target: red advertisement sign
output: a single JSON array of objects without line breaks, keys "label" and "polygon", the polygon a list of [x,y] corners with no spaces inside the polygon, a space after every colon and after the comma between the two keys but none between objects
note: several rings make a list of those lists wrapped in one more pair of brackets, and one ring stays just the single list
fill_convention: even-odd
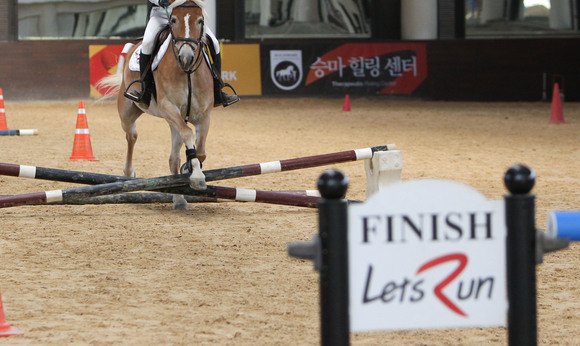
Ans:
[{"label": "red advertisement sign", "polygon": [[96,87],[97,82],[104,77],[117,72],[117,67],[124,45],[91,45],[89,48],[90,70],[91,97],[99,97],[103,95],[105,91],[103,90],[98,90]]},{"label": "red advertisement sign", "polygon": [[391,43],[369,44],[350,43],[339,46],[319,56],[307,67],[308,71],[305,82],[306,87],[320,83],[335,90],[367,91],[382,94],[411,94],[426,78],[428,74],[427,69],[426,46],[422,43]]}]

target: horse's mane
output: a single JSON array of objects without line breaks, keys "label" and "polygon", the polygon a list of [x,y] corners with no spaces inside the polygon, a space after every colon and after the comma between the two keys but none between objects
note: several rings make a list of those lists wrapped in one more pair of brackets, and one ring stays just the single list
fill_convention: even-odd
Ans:
[{"label": "horse's mane", "polygon": [[177,7],[184,4],[189,1],[193,2],[194,3],[201,8],[204,18],[208,18],[207,13],[205,9],[205,1],[203,0],[175,0],[172,4],[170,4],[168,8],[171,12],[175,7]]}]

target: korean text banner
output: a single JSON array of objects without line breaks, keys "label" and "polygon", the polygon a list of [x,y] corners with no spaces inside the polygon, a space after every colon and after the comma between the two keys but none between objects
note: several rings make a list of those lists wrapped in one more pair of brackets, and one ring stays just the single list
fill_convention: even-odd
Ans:
[{"label": "korean text banner", "polygon": [[337,46],[312,44],[299,46],[262,45],[262,58],[263,94],[341,94],[345,93],[360,94],[377,94],[412,95],[428,76],[426,48],[424,43],[379,43],[375,44],[350,43]]}]

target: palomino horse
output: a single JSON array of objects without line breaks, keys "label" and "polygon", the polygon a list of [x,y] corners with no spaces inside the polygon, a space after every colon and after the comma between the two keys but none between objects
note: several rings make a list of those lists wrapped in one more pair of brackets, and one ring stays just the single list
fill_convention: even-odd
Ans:
[{"label": "palomino horse", "polygon": [[[123,130],[125,131],[128,145],[124,170],[125,176],[136,177],[132,162],[134,146],[138,136],[135,123],[141,114],[146,113],[165,119],[171,128],[172,148],[169,160],[171,174],[180,174],[180,150],[183,144],[186,149],[186,160],[181,173],[191,173],[190,186],[194,189],[202,190],[206,188],[205,177],[201,169],[201,164],[206,158],[205,145],[210,123],[210,112],[214,105],[212,72],[204,57],[204,46],[207,42],[204,27],[204,2],[200,0],[176,0],[169,6],[171,37],[171,47],[159,63],[157,69],[153,71],[156,88],[156,97],[152,97],[150,107],[128,100],[123,94],[129,84],[140,77],[138,72],[134,72],[129,69],[129,59],[124,62],[122,74],[118,73],[102,80],[99,85],[110,88],[108,94],[118,93],[117,104]],[[187,209],[187,203],[183,197],[176,195],[174,199],[175,209]],[[192,129],[187,124],[188,120],[194,125],[196,130],[195,141]],[[126,55],[130,57],[140,44],[136,44]]]}]

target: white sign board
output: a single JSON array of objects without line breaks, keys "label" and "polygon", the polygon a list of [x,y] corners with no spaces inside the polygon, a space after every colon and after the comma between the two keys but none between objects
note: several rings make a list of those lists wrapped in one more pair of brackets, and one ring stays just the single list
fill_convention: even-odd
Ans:
[{"label": "white sign board", "polygon": [[350,331],[502,326],[506,326],[507,314],[506,263],[506,234],[504,201],[489,201],[481,193],[467,186],[453,182],[438,180],[417,180],[394,185],[372,196],[367,202],[348,206],[349,289],[350,293]]}]

